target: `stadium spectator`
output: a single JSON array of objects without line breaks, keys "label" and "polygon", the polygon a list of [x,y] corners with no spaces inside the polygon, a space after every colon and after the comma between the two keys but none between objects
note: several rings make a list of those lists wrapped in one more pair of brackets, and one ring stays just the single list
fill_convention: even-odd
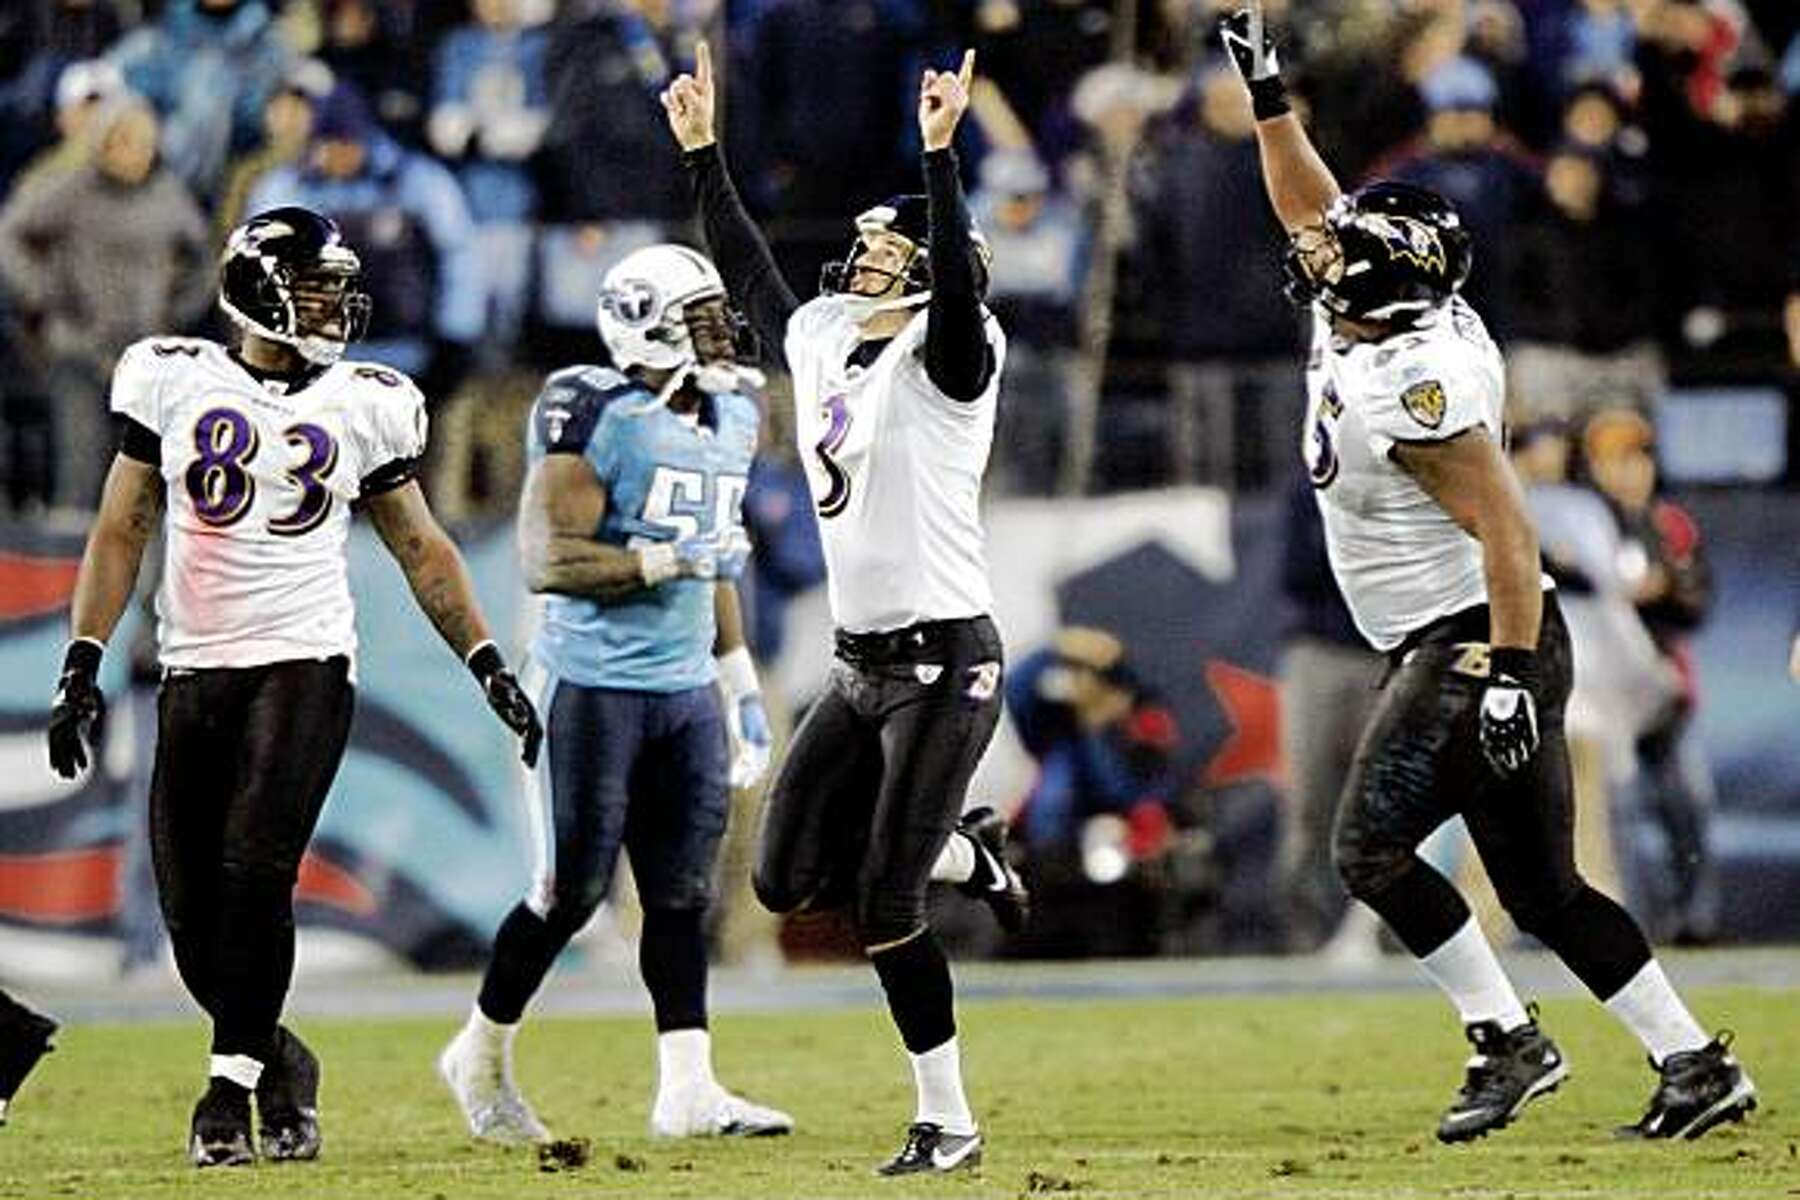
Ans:
[{"label": "stadium spectator", "polygon": [[[318,53],[339,80],[353,83],[368,101],[384,130],[406,147],[421,148],[428,79],[420,44],[404,36],[401,15],[409,6],[395,3],[379,5],[372,0],[324,0],[323,40]],[[414,23],[421,23],[427,13],[414,11]]]},{"label": "stadium spectator", "polygon": [[524,27],[521,0],[473,0],[474,23],[452,30],[439,45],[435,61],[432,108],[427,124],[429,143],[440,158],[454,164],[475,221],[487,286],[488,333],[490,341],[504,348],[517,336],[530,275],[531,221],[538,207],[535,185],[527,163],[542,142],[549,117],[544,60],[549,36],[543,29]]},{"label": "stadium spectator", "polygon": [[691,58],[690,30],[676,23],[675,5],[665,0],[570,0],[549,30],[545,67],[550,115],[539,162],[544,217],[552,222],[600,222],[644,218],[662,221],[684,220],[689,214],[690,200],[677,158],[669,152],[657,95],[672,77],[672,63]]},{"label": "stadium spectator", "polygon": [[974,34],[983,73],[992,79],[1006,97],[1046,161],[1055,167],[1081,142],[1081,132],[1069,106],[1071,82],[1109,59],[1112,18],[1111,5],[1096,0],[983,0],[975,5]]},{"label": "stadium spectator", "polygon": [[[817,278],[820,264],[837,251],[843,213],[859,211],[888,195],[916,190],[914,167],[902,148],[912,133],[909,84],[916,53],[926,32],[919,6],[904,0],[794,0],[770,9],[755,28],[748,85],[756,106],[757,146],[750,195],[762,198],[774,219],[769,233],[785,277],[806,280]],[[821,94],[833,98],[828,105],[817,102]]]},{"label": "stadium spectator", "polygon": [[164,162],[200,197],[209,197],[221,181],[230,156],[251,147],[260,136],[264,105],[281,80],[290,55],[265,0],[170,0],[160,19],[131,31],[115,46],[110,55],[133,90],[150,101],[161,118]]},{"label": "stadium spectator", "polygon": [[56,449],[54,496],[59,507],[91,512],[110,458],[111,437],[106,416],[106,383],[119,352],[149,329],[190,327],[206,309],[211,289],[210,248],[204,216],[180,180],[157,164],[158,121],[148,105],[133,96],[111,100],[91,121],[92,157],[88,165],[29,193],[14,196],[0,212],[0,278],[31,333],[21,351],[35,369],[34,382],[53,409]]},{"label": "stadium spectator", "polygon": [[1549,158],[1544,179],[1546,199],[1535,218],[1513,230],[1510,296],[1518,342],[1510,363],[1511,401],[1516,419],[1580,419],[1602,404],[1625,401],[1648,412],[1660,401],[1667,377],[1663,356],[1655,340],[1659,300],[1663,284],[1663,256],[1644,252],[1653,226],[1632,185],[1616,180],[1616,159],[1578,142],[1567,142]]},{"label": "stadium spectator", "polygon": [[1649,890],[1658,914],[1651,927],[1680,944],[1704,944],[1717,938],[1719,894],[1709,835],[1715,793],[1710,769],[1692,724],[1700,693],[1690,636],[1704,620],[1713,600],[1713,580],[1698,526],[1687,510],[1659,493],[1653,429],[1641,414],[1628,409],[1598,413],[1587,425],[1583,442],[1585,465],[1594,484],[1611,504],[1621,526],[1620,567],[1645,626],[1680,682],[1679,696],[1639,738],[1637,745],[1641,801],[1661,827],[1667,843],[1669,879]]},{"label": "stadium spectator", "polygon": [[1535,205],[1540,189],[1536,167],[1515,138],[1495,121],[1494,108],[1500,96],[1492,73],[1472,58],[1458,56],[1433,69],[1420,83],[1419,92],[1429,114],[1423,138],[1375,164],[1370,173],[1431,189],[1455,203],[1475,242],[1475,268],[1462,293],[1484,315],[1490,330],[1503,342],[1511,332],[1511,310],[1504,287],[1511,267],[1510,231]]},{"label": "stadium spectator", "polygon": [[1005,686],[1007,714],[1040,771],[1014,823],[1033,897],[1033,922],[1012,942],[1011,951],[1027,957],[1121,956],[1155,953],[1158,929],[1156,888],[1139,866],[1165,849],[1173,827],[1166,803],[1172,786],[1169,755],[1176,739],[1172,716],[1147,696],[1119,638],[1103,630],[1072,626],[1058,631],[1049,646],[1021,658],[1008,674]]},{"label": "stadium spectator", "polygon": [[1383,679],[1385,663],[1356,629],[1331,572],[1320,514],[1308,478],[1296,471],[1287,490],[1281,584],[1291,615],[1279,662],[1282,749],[1287,781],[1277,868],[1290,950],[1320,951],[1331,960],[1351,964],[1379,957],[1379,921],[1369,909],[1349,900],[1332,860],[1332,827],[1368,707]]},{"label": "stadium spectator", "polygon": [[[1783,350],[1773,316],[1780,308],[1788,286],[1788,266],[1783,253],[1794,240],[1794,215],[1800,208],[1800,137],[1790,121],[1785,96],[1765,67],[1744,67],[1732,72],[1714,107],[1715,121],[1704,140],[1665,182],[1664,207],[1672,230],[1682,336],[1691,348],[1716,354],[1732,352],[1773,368],[1781,359]],[[1720,229],[1731,229],[1731,237],[1719,237]]]},{"label": "stadium spectator", "polygon": [[970,197],[970,208],[993,253],[987,303],[1009,333],[1008,367],[1003,379],[993,478],[997,487],[1033,494],[1048,494],[1056,484],[1068,412],[1067,380],[1090,233],[1078,208],[1066,195],[1051,189],[1050,175],[1031,148],[991,150],[981,162],[979,189]]},{"label": "stadium spectator", "polygon": [[228,171],[225,186],[212,217],[217,242],[222,246],[227,233],[247,217],[246,204],[250,193],[263,178],[275,169],[298,161],[306,151],[312,135],[315,107],[329,96],[336,82],[330,69],[319,59],[305,59],[295,62],[265,106],[263,141],[248,153],[234,160]]},{"label": "stadium spectator", "polygon": [[1512,464],[1523,485],[1528,509],[1538,533],[1546,571],[1556,580],[1560,605],[1570,626],[1574,682],[1566,715],[1575,803],[1576,855],[1583,868],[1613,894],[1624,894],[1612,836],[1612,799],[1628,787],[1635,770],[1635,747],[1640,733],[1667,711],[1675,696],[1676,680],[1639,617],[1629,582],[1621,572],[1621,531],[1605,500],[1589,486],[1571,480],[1571,423],[1551,417],[1516,425],[1510,447]]},{"label": "stadium spectator", "polygon": [[[52,503],[54,479],[53,401],[40,374],[30,369],[29,356],[21,357],[21,348],[30,338],[29,330],[7,307],[5,295],[0,295],[0,476],[5,477],[8,502],[15,511],[38,510]],[[21,203],[28,192],[85,166],[91,157],[90,121],[106,99],[124,92],[123,79],[112,65],[99,59],[72,63],[57,81],[56,126],[59,140],[39,152],[14,179],[8,202]]]},{"label": "stadium spectator", "polygon": [[88,160],[90,148],[87,130],[91,119],[107,100],[123,95],[127,89],[117,68],[106,60],[96,59],[73,63],[67,67],[57,81],[55,121],[57,140],[39,153],[19,172],[12,184],[13,195],[20,196],[81,166]]},{"label": "stadium spectator", "polygon": [[484,286],[472,219],[460,187],[447,168],[422,153],[404,148],[377,125],[364,99],[354,86],[340,82],[317,112],[311,145],[303,161],[276,169],[252,190],[246,207],[252,214],[288,204],[321,211],[335,219],[362,255],[372,302],[371,324],[361,353],[414,376],[431,405],[440,405],[454,394],[470,367],[473,345],[482,332]]},{"label": "stadium spectator", "polygon": [[8,16],[0,17],[0,191],[21,165],[63,130],[53,127],[55,111],[62,107],[62,78],[70,65],[99,57],[118,37],[123,24],[115,0],[15,0]]},{"label": "stadium spectator", "polygon": [[[1298,420],[1301,385],[1294,363],[1299,345],[1299,323],[1280,286],[1280,230],[1261,202],[1261,178],[1249,100],[1230,65],[1218,60],[1205,68],[1192,92],[1147,135],[1138,182],[1139,262],[1156,277],[1150,292],[1168,357],[1174,480],[1251,488],[1266,484],[1278,446],[1285,464],[1289,429]],[[1246,214],[1254,216],[1253,232],[1242,230]]]}]

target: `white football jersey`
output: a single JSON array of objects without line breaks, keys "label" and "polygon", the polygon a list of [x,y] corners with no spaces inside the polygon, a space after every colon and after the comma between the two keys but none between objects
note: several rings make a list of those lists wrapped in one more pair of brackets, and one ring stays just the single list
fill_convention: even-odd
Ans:
[{"label": "white football jersey", "polygon": [[408,377],[385,367],[341,360],[292,395],[258,380],[213,341],[186,338],[151,338],[132,344],[114,371],[111,408],[158,435],[167,506],[164,572],[157,598],[161,662],[170,668],[240,668],[280,661],[355,654],[356,641],[345,548],[351,513],[365,478],[380,468],[422,455],[427,435],[423,398]]},{"label": "white football jersey", "polygon": [[1409,331],[1372,344],[1335,338],[1322,314],[1316,316],[1307,373],[1308,409],[1301,449],[1323,518],[1333,571],[1358,628],[1377,650],[1389,650],[1431,621],[1486,602],[1482,549],[1389,453],[1397,442],[1442,441],[1479,425],[1498,443],[1502,437],[1505,392],[1503,359],[1474,309],[1455,296]]},{"label": "white football jersey", "polygon": [[973,401],[961,402],[944,395],[928,377],[923,355],[928,316],[923,308],[866,368],[845,362],[860,340],[841,296],[824,295],[805,303],[790,319],[784,344],[794,383],[797,440],[819,520],[828,573],[829,598],[835,625],[851,632],[886,632],[922,621],[966,618],[989,613],[992,603],[979,510],[980,489],[992,442],[1005,338],[992,314],[983,314],[995,366],[985,391]]}]

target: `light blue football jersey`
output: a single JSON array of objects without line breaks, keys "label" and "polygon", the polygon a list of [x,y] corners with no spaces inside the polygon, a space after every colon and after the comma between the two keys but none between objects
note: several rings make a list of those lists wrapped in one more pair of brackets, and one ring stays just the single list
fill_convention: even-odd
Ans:
[{"label": "light blue football jersey", "polygon": [[[647,387],[610,368],[576,365],[550,375],[534,404],[527,435],[531,465],[554,453],[582,454],[608,493],[606,513],[594,538],[603,543],[627,547],[677,539],[741,524],[741,506],[757,441],[759,411],[753,399],[737,394],[708,396],[695,423],[658,404]],[[713,582],[680,578],[611,603],[551,594],[532,651],[557,677],[579,685],[669,693],[706,685],[715,679]]]}]

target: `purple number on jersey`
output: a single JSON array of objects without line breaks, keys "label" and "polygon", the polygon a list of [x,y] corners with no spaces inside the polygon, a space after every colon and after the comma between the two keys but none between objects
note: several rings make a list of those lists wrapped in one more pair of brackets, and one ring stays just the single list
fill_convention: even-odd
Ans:
[{"label": "purple number on jersey", "polygon": [[829,519],[839,515],[847,508],[851,491],[851,479],[847,473],[831,456],[842,446],[848,435],[852,421],[845,395],[832,395],[825,403],[824,409],[831,420],[824,437],[815,445],[815,452],[830,482],[828,493],[817,502],[818,516]]},{"label": "purple number on jersey", "polygon": [[323,482],[333,474],[338,460],[338,445],[329,433],[316,425],[299,423],[286,428],[284,437],[288,444],[307,455],[302,462],[288,471],[289,478],[301,488],[301,498],[294,510],[286,515],[269,519],[269,532],[283,536],[298,536],[318,527],[330,513],[334,497]]},{"label": "purple number on jersey", "polygon": [[242,519],[254,501],[256,484],[244,466],[257,453],[259,439],[255,427],[239,412],[223,407],[207,410],[194,424],[194,443],[197,456],[185,472],[185,482],[196,516],[205,524],[217,527],[229,526]]}]

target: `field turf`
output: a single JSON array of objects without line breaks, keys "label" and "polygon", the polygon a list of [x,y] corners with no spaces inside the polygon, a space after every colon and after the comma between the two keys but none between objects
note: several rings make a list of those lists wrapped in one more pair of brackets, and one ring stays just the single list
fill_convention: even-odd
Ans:
[{"label": "field turf", "polygon": [[966,1003],[961,1021],[970,1093],[991,1141],[980,1174],[899,1181],[873,1179],[869,1168],[896,1148],[911,1110],[910,1074],[884,1015],[874,1009],[720,1017],[714,1027],[721,1076],[730,1086],[794,1112],[800,1130],[788,1139],[655,1143],[644,1133],[652,1075],[652,1035],[644,1018],[547,1018],[528,1025],[519,1043],[519,1074],[529,1096],[558,1136],[591,1139],[591,1160],[578,1170],[542,1171],[534,1153],[472,1143],[430,1066],[452,1020],[304,1021],[298,1026],[325,1059],[325,1155],[319,1162],[195,1172],[180,1152],[206,1049],[199,1023],[73,1027],[25,1087],[0,1138],[0,1198],[290,1197],[302,1200],[636,1197],[1104,1197],[1776,1197],[1800,1195],[1800,1018],[1795,992],[1709,989],[1692,997],[1708,1020],[1733,1028],[1764,1105],[1745,1125],[1727,1125],[1695,1143],[1620,1143],[1611,1127],[1637,1117],[1654,1081],[1636,1046],[1596,1004],[1570,997],[1547,1002],[1543,1017],[1573,1064],[1572,1079],[1507,1131],[1470,1146],[1442,1148],[1430,1132],[1458,1082],[1466,1048],[1442,1003],[1424,994]]}]

